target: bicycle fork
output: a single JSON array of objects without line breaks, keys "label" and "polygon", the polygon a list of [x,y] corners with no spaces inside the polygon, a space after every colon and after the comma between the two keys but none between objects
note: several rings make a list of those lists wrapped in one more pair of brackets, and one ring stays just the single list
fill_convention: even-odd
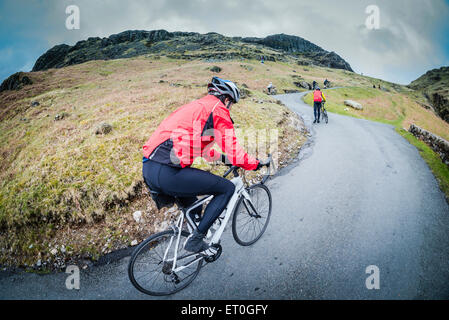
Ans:
[{"label": "bicycle fork", "polygon": [[[249,195],[246,189],[242,193],[242,194],[244,198],[243,203],[246,209],[250,215],[254,215],[256,218],[260,218],[261,217],[258,212],[256,208],[255,208]],[[249,207],[248,209],[247,202],[249,205],[250,209]],[[251,214],[251,210],[252,210],[253,212],[253,214]]]}]

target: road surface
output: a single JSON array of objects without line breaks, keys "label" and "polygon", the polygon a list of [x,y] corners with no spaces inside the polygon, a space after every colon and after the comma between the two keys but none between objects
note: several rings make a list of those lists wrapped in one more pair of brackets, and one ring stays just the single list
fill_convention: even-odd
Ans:
[{"label": "road surface", "polygon": [[[273,197],[273,211],[271,223],[261,240],[251,247],[240,247],[233,241],[230,227],[225,234],[222,243],[224,250],[219,260],[203,268],[195,281],[183,291],[172,296],[156,299],[414,299],[449,299],[449,209],[436,180],[416,149],[387,125],[333,114],[329,114],[329,124],[311,125],[312,109],[301,101],[302,93],[278,96],[289,108],[302,115],[314,136],[299,157],[303,158],[269,183]],[[127,274],[128,257],[115,262],[81,271],[81,290],[68,290],[64,287],[67,274],[36,275],[24,273],[14,274],[0,274],[0,299],[155,299],[138,292],[129,282]],[[368,290],[366,286],[366,267],[376,265],[379,271],[379,289]]]}]

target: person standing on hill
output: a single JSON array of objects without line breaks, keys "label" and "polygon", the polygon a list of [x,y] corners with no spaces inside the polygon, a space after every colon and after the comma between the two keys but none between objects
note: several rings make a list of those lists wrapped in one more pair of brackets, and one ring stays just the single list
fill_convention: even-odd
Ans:
[{"label": "person standing on hill", "polygon": [[313,123],[319,123],[321,106],[323,101],[324,101],[325,103],[326,99],[324,95],[321,91],[319,87],[316,87],[316,89],[313,94],[314,104],[314,119]]}]

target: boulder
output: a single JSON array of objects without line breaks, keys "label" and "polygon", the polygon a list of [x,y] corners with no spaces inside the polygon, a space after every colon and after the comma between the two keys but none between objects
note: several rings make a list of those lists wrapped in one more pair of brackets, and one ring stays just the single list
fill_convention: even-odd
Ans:
[{"label": "boulder", "polygon": [[70,115],[66,112],[62,112],[62,113],[57,114],[54,119],[56,121],[62,120],[63,119],[69,116]]},{"label": "boulder", "polygon": [[297,63],[298,65],[303,66],[309,66],[310,64],[310,62],[302,60],[298,60]]},{"label": "boulder", "polygon": [[252,95],[251,91],[246,88],[242,86],[242,88],[240,88],[241,99],[244,99],[248,97],[251,97]]},{"label": "boulder", "polygon": [[357,110],[363,110],[363,108],[361,104],[352,100],[346,100],[345,99],[344,104],[353,108]]},{"label": "boulder", "polygon": [[305,81],[300,81],[298,82],[294,82],[295,86],[297,86],[297,87],[306,89],[310,90],[312,89],[312,85],[308,83]]},{"label": "boulder", "polygon": [[137,223],[141,223],[143,219],[142,218],[142,212],[140,211],[136,211],[133,213],[133,217],[134,219]]},{"label": "boulder", "polygon": [[210,71],[218,73],[222,71],[222,68],[221,68],[217,66],[212,66],[214,67],[210,68]]},{"label": "boulder", "polygon": [[95,132],[95,134],[107,134],[111,132],[112,130],[112,126],[110,124],[103,122],[105,123],[101,123],[97,128]]}]

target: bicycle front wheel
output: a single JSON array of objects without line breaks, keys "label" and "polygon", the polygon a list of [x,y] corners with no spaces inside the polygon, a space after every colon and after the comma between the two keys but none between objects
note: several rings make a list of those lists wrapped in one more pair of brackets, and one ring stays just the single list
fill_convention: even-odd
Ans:
[{"label": "bicycle front wheel", "polygon": [[242,196],[239,200],[233,214],[232,230],[233,236],[237,243],[243,246],[249,246],[258,241],[266,229],[271,215],[272,205],[272,200],[270,190],[263,184],[258,184],[248,187],[247,191],[251,199],[251,202],[246,199]]},{"label": "bicycle front wheel", "polygon": [[197,276],[202,266],[203,258],[198,258],[198,255],[193,255],[183,249],[183,245],[189,234],[186,230],[182,231],[178,249],[176,267],[186,266],[185,268],[179,271],[172,270],[175,247],[178,236],[173,230],[167,230],[149,237],[137,247],[131,257],[128,267],[128,275],[133,285],[140,291],[149,295],[160,296],[173,294],[187,287]]}]

